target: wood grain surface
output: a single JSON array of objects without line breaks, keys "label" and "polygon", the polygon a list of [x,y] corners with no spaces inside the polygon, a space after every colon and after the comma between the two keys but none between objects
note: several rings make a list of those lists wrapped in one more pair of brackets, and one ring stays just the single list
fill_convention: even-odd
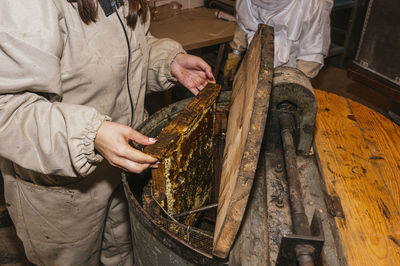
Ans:
[{"label": "wood grain surface", "polygon": [[248,51],[239,69],[233,85],[231,104],[229,114],[219,193],[217,218],[214,235],[214,245],[213,254],[222,258],[226,258],[232,245],[242,220],[253,181],[264,131],[271,90],[273,69],[273,32],[272,28],[264,25],[264,27],[260,27],[254,38]]},{"label": "wood grain surface", "polygon": [[315,146],[319,160],[319,164],[329,195],[340,197],[344,218],[335,217],[342,248],[348,265],[400,265],[400,127],[395,124],[380,114],[358,103],[331,93],[315,90],[318,106],[315,136]]},{"label": "wood grain surface", "polygon": [[190,50],[228,42],[232,40],[235,29],[235,23],[218,19],[214,14],[216,10],[202,7],[203,8],[185,9],[179,14],[160,21],[152,21],[150,27],[151,34],[158,38],[170,38],[179,42],[185,50]]}]

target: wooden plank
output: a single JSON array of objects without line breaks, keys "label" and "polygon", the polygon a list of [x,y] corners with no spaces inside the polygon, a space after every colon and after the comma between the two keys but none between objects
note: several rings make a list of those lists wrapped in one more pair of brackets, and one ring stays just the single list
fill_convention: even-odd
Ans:
[{"label": "wooden plank", "polygon": [[222,258],[226,258],[232,245],[242,220],[253,181],[264,131],[266,121],[272,82],[273,66],[273,28],[265,26],[260,26],[240,67],[234,82],[230,109],[229,113],[226,140],[219,193],[218,210],[214,236],[214,245],[213,254]]},{"label": "wooden plank", "polygon": [[356,121],[360,127],[369,149],[373,155],[369,159],[370,163],[376,168],[381,178],[387,187],[390,195],[397,206],[400,206],[400,182],[396,179],[400,178],[400,127],[386,118],[382,115],[358,103],[350,101],[350,108],[356,115]]},{"label": "wooden plank", "polygon": [[246,213],[245,214],[237,237],[229,255],[229,266],[248,265],[269,265],[269,257],[270,252],[268,252],[268,218],[266,193],[265,174],[265,157],[261,152],[259,159],[259,163],[255,174],[253,186],[248,200]]},{"label": "wooden plank", "polygon": [[321,171],[329,194],[339,197],[343,210],[344,218],[335,218],[341,243],[348,265],[400,265],[400,198],[399,194],[400,178],[400,128],[378,113],[360,104],[334,94],[316,90],[315,92],[319,109],[317,117],[315,135],[315,146],[318,154]]},{"label": "wooden plank", "polygon": [[217,19],[214,14],[216,10],[205,8],[197,8],[195,9],[190,9],[182,10],[182,13],[164,20],[155,22],[151,21],[150,30],[151,34],[158,38],[170,38],[175,40],[182,44],[183,48],[186,50],[190,50],[214,45],[231,41],[233,37],[235,29],[235,23],[233,22],[225,21]]}]

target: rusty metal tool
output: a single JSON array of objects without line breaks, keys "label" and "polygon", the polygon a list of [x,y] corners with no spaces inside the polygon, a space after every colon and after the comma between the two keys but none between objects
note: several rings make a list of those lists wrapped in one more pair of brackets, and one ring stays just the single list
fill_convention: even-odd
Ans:
[{"label": "rusty metal tool", "polygon": [[279,121],[286,168],[287,177],[289,189],[289,196],[291,215],[293,230],[293,235],[282,236],[281,245],[277,261],[277,265],[295,265],[295,260],[301,266],[311,266],[318,261],[324,241],[321,221],[317,212],[315,211],[311,228],[310,227],[303,203],[296,158],[296,150],[294,142],[295,120],[293,113],[295,106],[289,103],[281,104],[280,110],[282,111],[279,117]]}]

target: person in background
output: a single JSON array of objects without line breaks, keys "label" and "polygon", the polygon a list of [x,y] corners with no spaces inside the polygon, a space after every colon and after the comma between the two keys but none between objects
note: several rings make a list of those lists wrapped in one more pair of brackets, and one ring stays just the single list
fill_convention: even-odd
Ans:
[{"label": "person in background", "polygon": [[213,78],[210,66],[200,58],[186,54],[180,44],[169,39],[157,39],[150,34],[148,8],[144,0],[2,0],[0,4],[0,168],[4,181],[6,203],[18,235],[23,242],[27,257],[33,263],[39,265],[133,265],[132,247],[126,199],[121,188],[121,169],[131,172],[139,173],[150,167],[157,167],[157,160],[130,146],[129,141],[149,145],[157,141],[133,130],[148,117],[144,108],[145,93],[164,90],[180,82],[196,95]]},{"label": "person in background", "polygon": [[225,87],[232,81],[237,67],[242,56],[248,47],[254,35],[257,30],[258,24],[266,24],[274,28],[275,38],[275,42],[274,47],[275,51],[274,62],[274,67],[283,66],[296,67],[310,78],[315,77],[323,65],[325,56],[327,56],[330,44],[330,12],[333,4],[332,0],[236,0],[236,28],[233,40],[230,44],[232,52],[228,54],[224,69],[223,78]]}]

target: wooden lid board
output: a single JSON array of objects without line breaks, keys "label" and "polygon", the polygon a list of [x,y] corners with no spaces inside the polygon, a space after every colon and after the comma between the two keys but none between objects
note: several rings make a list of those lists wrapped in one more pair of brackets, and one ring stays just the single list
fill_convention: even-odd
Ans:
[{"label": "wooden lid board", "polygon": [[233,244],[244,214],[251,189],[257,165],[267,117],[273,76],[274,48],[273,28],[265,25],[260,25],[240,66],[233,85],[231,103],[229,114],[220,185],[219,194],[217,219],[214,234],[214,240],[213,255],[222,258],[226,258]]}]

